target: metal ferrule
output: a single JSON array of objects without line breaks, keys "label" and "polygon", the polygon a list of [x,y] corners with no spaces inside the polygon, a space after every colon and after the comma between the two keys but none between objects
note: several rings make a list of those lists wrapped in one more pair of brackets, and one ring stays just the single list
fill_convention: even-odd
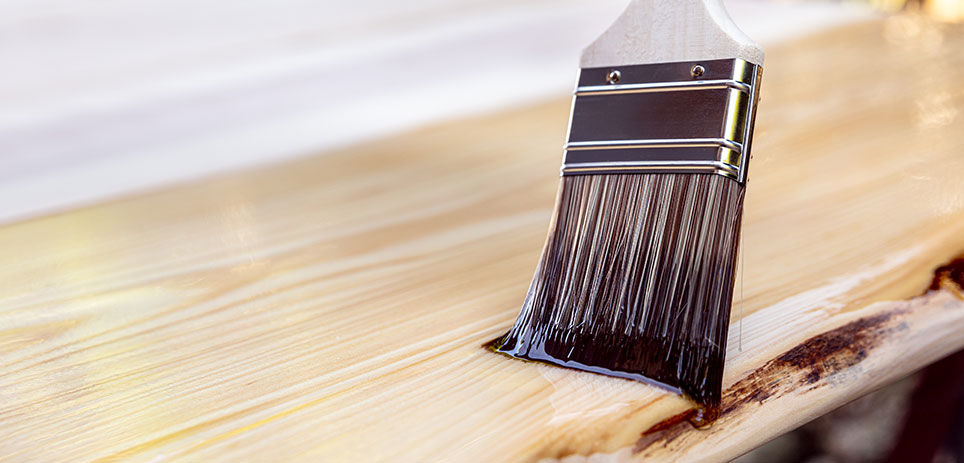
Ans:
[{"label": "metal ferrule", "polygon": [[740,59],[581,69],[574,99],[562,175],[628,173],[705,173],[718,174],[745,183],[762,68]]}]

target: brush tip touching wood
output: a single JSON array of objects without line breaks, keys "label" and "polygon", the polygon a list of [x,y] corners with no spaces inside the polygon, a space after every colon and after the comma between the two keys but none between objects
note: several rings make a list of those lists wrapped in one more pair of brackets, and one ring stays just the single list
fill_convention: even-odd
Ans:
[{"label": "brush tip touching wood", "polygon": [[495,350],[512,356],[616,376],[661,384],[694,399],[702,407],[696,425],[714,420],[719,408],[723,365],[745,187],[733,180],[719,175],[699,174],[639,174],[617,175],[564,176],[550,233],[520,314],[512,329],[492,345]]},{"label": "brush tip touching wood", "polygon": [[719,414],[726,340],[749,154],[761,73],[762,50],[735,27],[718,0],[634,0],[615,24],[585,51],[574,99],[557,207],[539,265],[514,327],[492,346],[498,353],[662,385],[692,398],[699,406],[690,421],[699,426],[712,422]]}]

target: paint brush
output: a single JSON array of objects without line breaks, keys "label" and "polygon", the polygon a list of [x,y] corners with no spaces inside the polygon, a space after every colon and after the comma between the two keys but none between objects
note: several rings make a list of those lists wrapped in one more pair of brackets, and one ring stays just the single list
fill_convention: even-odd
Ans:
[{"label": "paint brush", "polygon": [[653,383],[686,395],[699,404],[691,421],[702,426],[717,418],[721,399],[722,377],[753,126],[763,60],[763,50],[737,28],[718,0],[634,0],[616,22],[584,51],[573,104],[557,203],[545,246],[519,316],[511,330],[492,344],[496,351],[520,358]]}]

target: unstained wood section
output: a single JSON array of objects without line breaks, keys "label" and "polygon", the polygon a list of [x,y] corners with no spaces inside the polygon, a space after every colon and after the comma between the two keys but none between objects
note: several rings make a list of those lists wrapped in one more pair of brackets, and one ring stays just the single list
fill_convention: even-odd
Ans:
[{"label": "unstained wood section", "polygon": [[568,107],[565,99],[518,111],[459,121],[309,159],[226,176],[0,228],[0,461],[530,461],[552,459],[723,461],[964,346],[964,304],[952,281],[925,295],[935,268],[964,252],[964,31],[907,16],[841,29],[768,51],[745,214],[745,281],[737,286],[724,387],[724,415],[710,430],[698,431],[683,424],[644,434],[687,409],[687,402],[644,384],[509,359],[484,350],[481,345],[508,330],[517,313],[544,239],[555,193]]}]

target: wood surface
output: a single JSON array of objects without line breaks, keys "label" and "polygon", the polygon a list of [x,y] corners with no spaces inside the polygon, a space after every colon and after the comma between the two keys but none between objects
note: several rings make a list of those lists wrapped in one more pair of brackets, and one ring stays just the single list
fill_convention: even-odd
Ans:
[{"label": "wood surface", "polygon": [[763,65],[764,50],[743,32],[730,18],[721,0],[632,0],[627,8],[605,32],[584,50],[580,65],[585,68],[596,67],[702,60],[741,58],[753,64]]},{"label": "wood surface", "polygon": [[769,50],[746,203],[745,281],[737,286],[724,384],[724,416],[707,431],[672,423],[690,404],[645,384],[504,358],[481,347],[511,326],[531,276],[550,219],[569,107],[568,97],[527,109],[449,123],[316,157],[228,175],[0,228],[3,263],[0,272],[0,461],[536,461],[543,459],[610,461],[723,461],[964,346],[964,296],[950,271],[928,292],[936,268],[964,252],[964,55],[964,29],[905,16],[840,29]]}]

